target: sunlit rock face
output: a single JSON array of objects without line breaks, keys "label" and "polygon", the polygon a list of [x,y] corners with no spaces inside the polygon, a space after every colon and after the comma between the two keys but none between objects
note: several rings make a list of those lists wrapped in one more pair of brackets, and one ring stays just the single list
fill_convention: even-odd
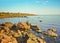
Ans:
[{"label": "sunlit rock face", "polygon": [[42,32],[41,31],[41,30],[37,25],[33,25],[31,24],[30,28],[38,33]]},{"label": "sunlit rock face", "polygon": [[39,38],[35,39],[37,38],[29,38],[27,41],[27,43],[32,43],[30,42],[35,43],[45,43],[47,42],[43,39]]},{"label": "sunlit rock face", "polygon": [[29,40],[28,38],[27,43],[32,43],[30,42],[35,43],[45,43],[47,42],[43,39],[45,38],[40,37],[42,38],[36,36],[35,34],[29,34],[28,37],[29,35]]},{"label": "sunlit rock face", "polygon": [[27,41],[27,43],[38,43],[38,42],[29,38]]},{"label": "sunlit rock face", "polygon": [[59,37],[58,36],[55,29],[48,29],[47,31],[49,36],[55,37]]},{"label": "sunlit rock face", "polygon": [[[0,24],[0,43],[47,43],[52,42],[50,41],[55,42],[53,41],[57,40],[58,34],[56,32],[58,31],[55,29],[48,29],[44,31],[41,31],[39,27],[37,25],[33,25],[29,24],[29,26],[27,23],[23,22],[19,22],[18,24],[14,24],[10,22],[6,22],[2,24]],[[35,33],[40,34],[42,35],[38,37],[36,34],[31,32],[31,30],[37,32]],[[49,42],[47,41],[48,39],[49,41]],[[49,40],[52,39],[51,41]],[[47,40],[46,41],[46,39],[47,39]]]},{"label": "sunlit rock face", "polygon": [[26,31],[30,29],[30,25],[29,27],[26,23],[22,22],[19,22],[17,25],[17,27],[21,29],[22,30]]},{"label": "sunlit rock face", "polygon": [[6,35],[4,35],[4,39],[2,39],[1,43],[17,43],[16,39],[10,36]]},{"label": "sunlit rock face", "polygon": [[12,25],[13,27],[13,23],[9,22],[5,22],[4,24],[6,24],[4,25],[10,28]]}]

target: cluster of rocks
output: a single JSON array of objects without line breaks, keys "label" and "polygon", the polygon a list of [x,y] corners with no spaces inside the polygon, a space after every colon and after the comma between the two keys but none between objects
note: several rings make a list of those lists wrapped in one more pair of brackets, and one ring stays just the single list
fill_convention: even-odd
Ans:
[{"label": "cluster of rocks", "polygon": [[35,32],[40,33],[45,36],[45,35],[49,37],[52,37],[56,39],[58,36],[56,33],[56,30],[54,29],[49,29],[46,31],[41,31],[39,27],[36,25],[32,25],[32,24],[28,22],[24,23],[25,22],[19,22],[18,24],[14,24],[10,22],[7,22],[0,24],[0,43],[47,43],[44,39],[43,35],[42,37],[36,37],[38,36],[34,34],[30,31],[32,30],[37,31]]}]

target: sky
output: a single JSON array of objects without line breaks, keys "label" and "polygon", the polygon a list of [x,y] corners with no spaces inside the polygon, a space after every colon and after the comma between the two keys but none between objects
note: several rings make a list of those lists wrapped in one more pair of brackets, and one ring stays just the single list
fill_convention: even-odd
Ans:
[{"label": "sky", "polygon": [[38,14],[43,15],[60,15],[60,0],[0,0],[0,12],[13,12],[26,13]]}]

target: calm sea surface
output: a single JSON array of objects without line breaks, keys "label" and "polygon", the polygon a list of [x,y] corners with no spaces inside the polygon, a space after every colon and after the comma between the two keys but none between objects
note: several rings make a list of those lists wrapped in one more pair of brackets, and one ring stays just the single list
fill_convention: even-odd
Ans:
[{"label": "calm sea surface", "polygon": [[[40,15],[42,16],[32,16],[28,17],[24,18],[26,17],[22,18],[22,17],[8,18],[0,19],[0,23],[7,22],[17,23],[22,21],[23,22],[29,21],[30,22],[33,24],[37,25],[42,29],[40,30],[45,30],[51,28],[56,28],[57,29],[57,33],[60,34],[60,15],[56,15],[50,16],[44,15],[46,16]],[[43,22],[40,22],[41,21]]]}]

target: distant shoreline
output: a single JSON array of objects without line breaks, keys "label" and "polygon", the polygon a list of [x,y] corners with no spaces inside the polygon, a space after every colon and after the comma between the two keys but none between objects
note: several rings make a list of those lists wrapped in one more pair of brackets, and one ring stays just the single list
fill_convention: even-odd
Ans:
[{"label": "distant shoreline", "polygon": [[0,18],[8,18],[19,17],[23,17],[32,16],[36,16],[36,14],[32,14],[24,13],[14,13],[4,12],[0,12]]}]

